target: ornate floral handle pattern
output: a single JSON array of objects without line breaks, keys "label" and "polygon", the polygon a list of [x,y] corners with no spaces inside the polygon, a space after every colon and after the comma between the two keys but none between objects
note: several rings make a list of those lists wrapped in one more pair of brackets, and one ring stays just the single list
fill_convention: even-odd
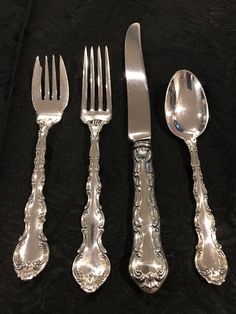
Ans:
[{"label": "ornate floral handle pattern", "polygon": [[75,279],[82,289],[86,292],[90,293],[96,291],[104,282],[107,278],[110,272],[110,262],[106,254],[106,251],[102,243],[102,236],[104,228],[105,219],[99,203],[99,199],[101,191],[101,185],[99,175],[99,133],[103,125],[103,122],[99,120],[95,120],[89,125],[91,134],[90,161],[89,170],[89,175],[86,188],[88,199],[84,212],[81,219],[83,238],[83,242],[73,263],[72,270]]},{"label": "ornate floral handle pattern", "polygon": [[38,275],[43,270],[47,263],[49,258],[49,250],[46,238],[43,233],[43,225],[45,221],[46,210],[46,206],[42,192],[45,179],[44,169],[47,133],[53,122],[49,120],[48,122],[39,122],[39,127],[38,140],[36,148],[36,155],[34,163],[34,168],[32,178],[32,191],[25,208],[25,229],[23,234],[20,238],[13,255],[13,262],[16,273],[23,280],[29,280]]},{"label": "ornate floral handle pattern", "polygon": [[157,291],[164,281],[168,273],[168,266],[162,247],[160,236],[160,220],[154,192],[154,176],[152,164],[152,154],[149,141],[141,141],[143,142],[136,143],[133,151],[134,159],[134,175],[135,195],[133,211],[133,229],[134,235],[132,255],[130,259],[129,268],[130,275],[141,289],[149,293],[153,293]]},{"label": "ornate floral handle pattern", "polygon": [[195,264],[198,271],[203,278],[209,283],[217,285],[221,285],[224,281],[228,270],[228,266],[226,258],[216,238],[215,219],[208,205],[207,191],[203,181],[197,149],[196,140],[190,140],[185,142],[187,143],[191,157],[191,163],[193,171],[193,177],[194,183],[193,192],[196,202],[195,226],[198,238],[198,243],[196,247]]}]

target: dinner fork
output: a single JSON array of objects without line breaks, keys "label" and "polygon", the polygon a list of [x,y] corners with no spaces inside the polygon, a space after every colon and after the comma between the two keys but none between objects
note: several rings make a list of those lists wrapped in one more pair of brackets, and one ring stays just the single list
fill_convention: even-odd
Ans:
[{"label": "dinner fork", "polygon": [[[98,108],[95,108],[95,77],[94,54],[93,46],[90,50],[90,61],[88,62],[87,48],[85,46],[84,54],[82,92],[81,109],[81,118],[84,123],[88,125],[91,134],[90,138],[91,142],[89,157],[90,158],[89,173],[86,188],[88,199],[81,221],[83,237],[83,241],[78,251],[78,254],[75,259],[72,268],[72,272],[75,279],[80,286],[85,292],[90,293],[96,291],[104,282],[107,278],[110,272],[110,262],[106,254],[106,251],[102,243],[102,234],[104,230],[104,217],[99,200],[101,189],[101,184],[99,176],[99,134],[104,124],[106,124],[110,121],[112,116],[111,93],[110,71],[108,50],[105,46],[105,79],[106,101],[106,108],[104,107],[103,96],[103,83],[101,50],[98,46],[97,53],[97,76]],[[88,68],[90,73],[90,88],[88,93]],[[90,104],[88,104],[88,94],[90,97]]]},{"label": "dinner fork", "polygon": [[[36,156],[34,162],[34,168],[32,176],[32,191],[25,208],[25,229],[23,234],[20,238],[13,255],[13,262],[16,273],[23,280],[29,280],[38,275],[43,270],[47,263],[49,258],[49,249],[46,238],[43,232],[43,225],[45,221],[46,210],[46,206],[43,194],[43,189],[45,178],[44,169],[46,146],[46,138],[50,128],[61,120],[63,112],[68,103],[69,95],[69,88],[67,75],[63,59],[59,56],[59,73],[57,73],[56,68],[55,56],[52,56],[52,82],[50,90],[49,70],[48,59],[45,55],[44,78],[44,88],[41,87],[41,82],[43,69],[41,68],[39,57],[36,58],[33,72],[31,93],[33,105],[36,111],[37,117],[36,121],[39,126],[38,141],[36,147]],[[57,77],[59,76],[60,88],[57,88]]]}]

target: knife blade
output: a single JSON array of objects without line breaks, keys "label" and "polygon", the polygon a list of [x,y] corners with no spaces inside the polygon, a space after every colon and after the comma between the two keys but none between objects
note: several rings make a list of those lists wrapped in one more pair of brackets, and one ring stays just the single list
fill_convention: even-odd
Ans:
[{"label": "knife blade", "polygon": [[150,107],[149,94],[142,52],[140,29],[139,23],[134,23],[127,30],[125,41],[125,71],[127,86],[128,118],[128,136],[134,143],[133,155],[134,165],[134,170],[133,174],[135,191],[133,210],[133,247],[129,264],[129,273],[137,285],[146,292],[153,293],[157,291],[165,280],[168,273],[168,265],[162,247],[160,235],[160,220],[159,213],[154,192],[154,174],[152,164],[151,137],[151,128]]},{"label": "knife blade", "polygon": [[151,139],[150,105],[149,97],[149,93],[144,65],[141,43],[140,28],[140,23],[133,23],[128,29],[126,34],[125,45],[125,72],[127,83],[128,109],[128,134],[130,139],[134,141],[144,140],[147,139]]}]

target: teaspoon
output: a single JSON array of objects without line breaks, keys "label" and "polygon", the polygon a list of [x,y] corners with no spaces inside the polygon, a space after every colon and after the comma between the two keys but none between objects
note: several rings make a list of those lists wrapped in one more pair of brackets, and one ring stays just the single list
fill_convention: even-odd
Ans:
[{"label": "teaspoon", "polygon": [[171,132],[185,141],[188,147],[190,153],[194,184],[193,189],[193,194],[196,201],[195,227],[198,238],[198,243],[196,247],[195,258],[195,265],[200,275],[209,283],[217,285],[221,285],[225,280],[228,268],[227,260],[216,237],[215,219],[209,207],[208,202],[207,191],[205,186],[203,180],[197,148],[197,137],[202,134],[206,127],[208,122],[209,116],[207,100],[203,88],[201,84],[195,75],[189,71],[185,70],[179,70],[174,75],[170,81],[167,89],[165,101],[165,113],[167,124]]}]

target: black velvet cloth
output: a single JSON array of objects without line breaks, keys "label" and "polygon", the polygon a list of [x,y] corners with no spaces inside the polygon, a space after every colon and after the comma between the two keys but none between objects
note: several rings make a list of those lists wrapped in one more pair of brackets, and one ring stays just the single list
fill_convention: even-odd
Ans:
[{"label": "black velvet cloth", "polygon": [[[0,313],[50,313],[55,314],[78,313],[151,314],[158,313],[169,314],[236,313],[236,307],[236,111],[236,1],[232,0],[167,0],[158,1],[50,0],[1,0],[0,9],[0,241]],[[124,76],[124,41],[127,28],[132,22],[140,22],[144,58],[150,93],[152,128],[152,146],[156,184],[155,188],[161,217],[161,231],[163,247],[169,264],[169,275],[160,290],[151,296],[140,291],[129,277],[128,265],[132,244],[132,206],[134,193],[132,177],[132,144],[128,142],[126,88]],[[103,240],[111,262],[111,272],[106,282],[96,293],[88,295],[79,288],[71,273],[71,266],[82,240],[80,229],[80,218],[87,198],[85,189],[88,172],[89,130],[80,119],[80,107],[82,68],[84,45],[109,46],[113,100],[113,119],[103,130],[101,136],[101,168],[100,173],[103,187],[101,201],[106,220]],[[17,278],[12,263],[12,256],[16,243],[24,228],[24,208],[31,191],[31,179],[38,128],[31,99],[31,81],[33,65],[36,54],[41,56],[62,53],[68,71],[70,90],[70,100],[61,122],[50,130],[47,141],[45,195],[48,210],[45,231],[50,249],[50,260],[43,272],[31,281],[23,282]],[[226,281],[222,286],[213,286],[206,283],[197,272],[194,265],[194,256],[197,239],[193,222],[195,209],[195,203],[192,192],[193,185],[189,154],[183,141],[173,136],[167,128],[164,115],[164,97],[169,80],[176,70],[188,68],[199,78],[203,85],[208,99],[210,116],[209,123],[198,144],[204,180],[208,190],[209,204],[215,216],[218,238],[228,259],[229,269]]]}]

